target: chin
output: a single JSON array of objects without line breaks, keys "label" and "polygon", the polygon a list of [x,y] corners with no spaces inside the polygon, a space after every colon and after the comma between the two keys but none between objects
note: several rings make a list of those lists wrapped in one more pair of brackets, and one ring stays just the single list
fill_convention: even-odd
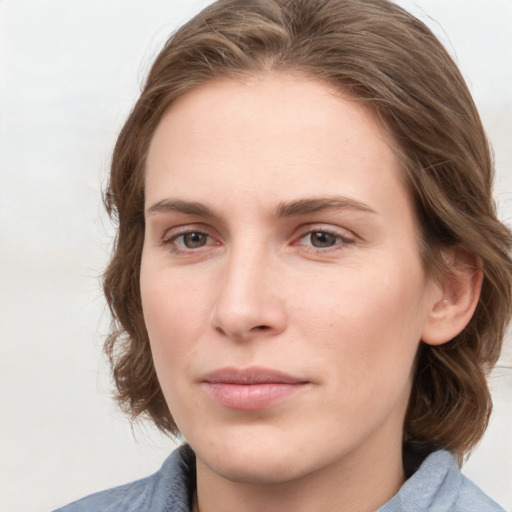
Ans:
[{"label": "chin", "polygon": [[292,458],[283,453],[267,450],[255,449],[253,454],[251,450],[246,450],[244,454],[221,454],[219,458],[215,458],[213,462],[205,458],[203,462],[218,475],[232,482],[258,484],[264,485],[285,483],[299,478],[308,472],[307,469],[299,466],[299,462],[296,452]]},{"label": "chin", "polygon": [[321,468],[332,456],[332,449],[323,454],[322,448],[307,438],[293,439],[293,433],[288,430],[270,433],[265,428],[259,432],[254,427],[252,432],[243,433],[245,429],[239,426],[237,435],[224,436],[213,441],[202,438],[197,445],[191,440],[191,446],[195,450],[198,460],[198,464],[203,464],[218,475],[232,482],[259,484],[280,484],[296,480]]}]

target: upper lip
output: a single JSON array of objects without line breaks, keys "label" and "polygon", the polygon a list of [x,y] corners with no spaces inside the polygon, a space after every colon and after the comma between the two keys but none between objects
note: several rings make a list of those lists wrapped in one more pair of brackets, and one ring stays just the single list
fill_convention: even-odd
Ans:
[{"label": "upper lip", "polygon": [[200,381],[213,384],[218,383],[245,385],[268,384],[296,384],[309,382],[305,379],[296,377],[281,371],[277,370],[258,367],[253,367],[242,369],[231,367],[220,368],[206,374]]}]

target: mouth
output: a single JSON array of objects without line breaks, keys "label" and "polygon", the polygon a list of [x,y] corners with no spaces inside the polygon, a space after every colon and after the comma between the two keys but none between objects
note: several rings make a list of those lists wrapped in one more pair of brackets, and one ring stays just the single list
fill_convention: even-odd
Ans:
[{"label": "mouth", "polygon": [[276,370],[256,367],[245,369],[223,368],[207,374],[201,380],[202,387],[213,401],[222,406],[229,408],[249,411],[265,409],[276,405],[307,387],[311,382]]}]

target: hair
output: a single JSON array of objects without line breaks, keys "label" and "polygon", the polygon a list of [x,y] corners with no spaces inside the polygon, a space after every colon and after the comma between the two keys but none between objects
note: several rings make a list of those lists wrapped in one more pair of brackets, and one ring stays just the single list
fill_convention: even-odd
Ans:
[{"label": "hair", "polygon": [[482,264],[483,282],[477,309],[467,327],[451,341],[439,346],[420,344],[414,381],[404,425],[404,439],[448,447],[460,460],[480,439],[488,424],[492,403],[486,378],[498,358],[506,328],[512,312],[512,234],[497,218],[492,193],[494,168],[490,150],[477,110],[456,64],[430,30],[416,18],[388,0],[218,0],[172,34],[152,66],[140,96],[119,135],[113,155],[105,202],[109,215],[119,225],[111,259],[104,275],[104,292],[113,317],[112,330],[105,343],[121,407],[133,417],[148,416],[160,430],[174,434],[178,431],[163,395],[155,371],[142,311],[139,281],[144,232],[144,172],[149,143],[164,111],[181,95],[218,78],[237,78],[269,72],[292,72],[329,84],[365,105],[380,118],[393,135],[399,154],[405,183],[413,199],[420,228],[420,253],[427,273],[438,277],[449,272],[443,264],[441,249],[459,245]]}]

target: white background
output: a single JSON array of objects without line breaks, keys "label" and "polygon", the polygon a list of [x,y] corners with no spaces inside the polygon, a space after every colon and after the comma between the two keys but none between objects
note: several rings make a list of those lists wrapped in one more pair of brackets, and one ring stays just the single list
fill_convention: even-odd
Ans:
[{"label": "white background", "polygon": [[[189,0],[0,0],[0,481],[0,511],[47,511],[88,493],[139,478],[156,470],[174,445],[148,426],[132,428],[110,399],[111,386],[100,347],[109,322],[98,283],[113,234],[101,208],[101,191],[116,135],[136,97],[146,70],[170,32],[208,2]],[[509,224],[512,217],[512,0],[405,0],[401,3],[425,20],[439,35],[457,59],[469,83],[495,149],[498,172],[497,193],[501,215]],[[485,490],[512,512],[512,369],[500,368],[491,379],[496,405],[491,427],[464,470]],[[510,347],[502,359],[506,365],[511,362]]]}]

